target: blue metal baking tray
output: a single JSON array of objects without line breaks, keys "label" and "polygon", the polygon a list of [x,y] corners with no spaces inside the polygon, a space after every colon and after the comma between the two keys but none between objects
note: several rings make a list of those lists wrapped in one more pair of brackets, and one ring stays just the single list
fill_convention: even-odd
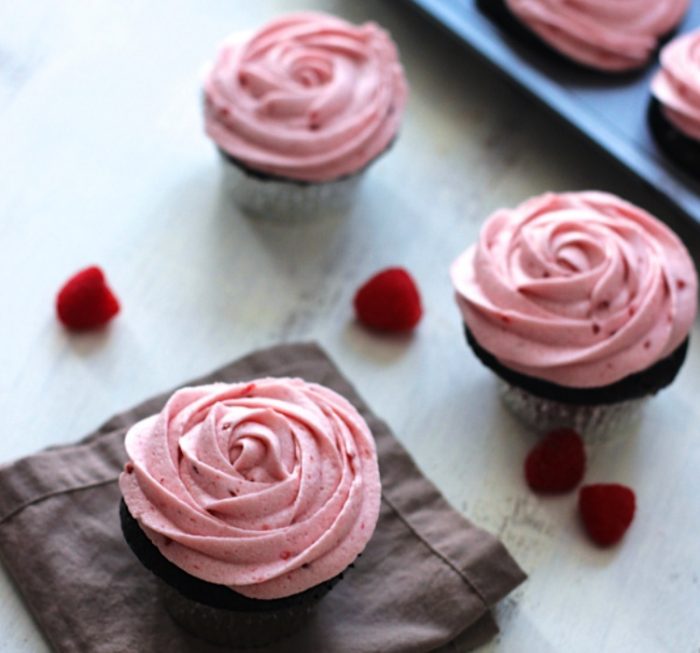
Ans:
[{"label": "blue metal baking tray", "polygon": [[[477,9],[473,0],[406,0],[453,34],[504,74],[567,121],[677,208],[700,236],[700,183],[668,159],[655,143],[646,122],[650,81],[657,68],[654,63],[643,73],[619,77],[577,69],[512,39]],[[700,27],[700,2],[694,1],[678,32],[686,32]]]}]

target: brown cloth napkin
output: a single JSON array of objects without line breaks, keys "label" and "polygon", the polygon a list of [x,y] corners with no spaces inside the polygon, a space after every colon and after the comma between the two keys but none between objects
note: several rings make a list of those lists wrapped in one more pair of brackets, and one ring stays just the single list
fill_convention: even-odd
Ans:
[{"label": "brown cloth napkin", "polygon": [[[415,653],[431,651],[462,653],[487,641],[498,631],[489,608],[524,580],[524,574],[497,539],[472,525],[450,507],[433,485],[422,475],[386,425],[375,417],[322,350],[315,344],[281,345],[250,355],[192,383],[229,382],[266,376],[296,376],[328,386],[348,398],[366,418],[377,442],[383,488],[382,507],[375,535],[353,569],[318,605],[313,616],[299,633],[259,651],[266,653]],[[121,537],[118,514],[119,492],[116,480],[125,462],[124,433],[136,421],[160,410],[169,392],[116,416],[78,444],[52,448],[0,468],[0,556],[50,644],[58,651],[108,653],[205,653],[223,650],[191,637],[173,623],[158,602],[155,578],[141,566]]]}]

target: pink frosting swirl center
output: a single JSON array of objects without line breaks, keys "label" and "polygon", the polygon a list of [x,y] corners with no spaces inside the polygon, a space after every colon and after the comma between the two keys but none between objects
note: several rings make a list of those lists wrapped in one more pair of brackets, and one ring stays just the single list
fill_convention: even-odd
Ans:
[{"label": "pink frosting swirl center", "polygon": [[700,140],[700,29],[672,40],[661,52],[661,68],[652,81],[652,93],[659,101],[668,120],[682,132],[694,139]]},{"label": "pink frosting swirl center", "polygon": [[369,541],[377,521],[381,492],[374,440],[365,421],[346,399],[325,387],[298,379],[268,378],[248,383],[211,385],[181,389],[172,396],[161,412],[134,425],[125,436],[129,461],[118,482],[129,511],[152,542],[166,558],[193,576],[225,586],[251,598],[272,599],[298,593],[337,575],[353,561]]},{"label": "pink frosting swirl center", "polygon": [[478,244],[462,253],[451,266],[451,275],[462,317],[479,344],[511,369],[569,387],[601,387],[644,369],[670,354],[687,337],[696,313],[697,276],[689,253],[671,230],[646,212],[614,196],[596,191],[557,195],[552,193],[530,199],[516,208],[496,211],[484,224]]},{"label": "pink frosting swirl center", "polygon": [[251,168],[286,178],[315,182],[332,180],[357,172],[386,149],[397,132],[407,93],[407,89],[396,48],[388,34],[373,22],[358,26],[328,15],[309,12],[279,17],[252,35],[234,36],[224,43],[208,74],[204,85],[207,134],[225,151]]},{"label": "pink frosting swirl center", "polygon": [[636,69],[645,65],[658,45],[659,39],[672,31],[681,20],[688,9],[689,0],[579,0],[572,2],[557,0],[506,0],[510,11],[550,46],[583,65],[607,71],[622,71]]}]

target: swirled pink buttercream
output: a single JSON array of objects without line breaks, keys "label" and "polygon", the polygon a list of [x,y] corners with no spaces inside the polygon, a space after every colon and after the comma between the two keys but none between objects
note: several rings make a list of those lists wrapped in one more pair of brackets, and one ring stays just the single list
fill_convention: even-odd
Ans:
[{"label": "swirled pink buttercream", "polygon": [[281,16],[251,35],[235,35],[223,44],[204,83],[206,132],[220,148],[252,169],[291,179],[315,182],[334,180],[359,171],[386,149],[397,133],[407,94],[407,88],[396,48],[387,32],[372,22],[356,26],[338,18],[320,13],[307,12]]},{"label": "swirled pink buttercream", "polygon": [[624,71],[636,69],[644,66],[658,46],[660,38],[671,32],[682,19],[688,8],[689,0],[579,0],[572,2],[561,0],[506,0],[508,8],[523,23],[549,45],[575,61],[586,66],[608,71]]},{"label": "swirled pink buttercream", "polygon": [[661,68],[652,81],[652,92],[662,105],[665,116],[677,128],[689,137],[700,140],[700,29],[672,40],[661,52]]},{"label": "swirled pink buttercream", "polygon": [[644,211],[612,195],[598,192],[547,194],[530,199],[514,209],[503,209],[494,213],[483,226],[478,243],[464,252],[452,263],[451,276],[464,321],[480,345],[508,367],[519,372],[569,387],[601,387],[643,370],[671,353],[687,337],[696,313],[697,276],[687,249],[669,228]]},{"label": "swirled pink buttercream", "polygon": [[381,489],[374,441],[366,423],[349,402],[330,389],[298,379],[268,378],[245,383],[217,384],[177,390],[159,414],[139,422],[128,431],[125,442],[129,460],[118,482],[128,509],[148,537],[168,560],[192,575],[209,582],[224,585],[250,598],[272,599],[295,594],[331,578],[344,570],[361,552],[372,535],[378,516]]}]

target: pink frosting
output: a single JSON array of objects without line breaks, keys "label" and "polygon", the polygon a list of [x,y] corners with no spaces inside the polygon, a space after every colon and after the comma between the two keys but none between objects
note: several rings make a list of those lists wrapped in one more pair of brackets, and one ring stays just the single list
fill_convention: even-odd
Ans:
[{"label": "pink frosting", "polygon": [[381,490],[374,440],[366,423],[349,402],[328,388],[299,379],[267,378],[248,383],[208,385],[177,390],[160,413],[137,423],[128,431],[125,442],[129,460],[118,482],[129,511],[149,538],[168,560],[192,575],[209,582],[225,585],[248,597],[264,599],[279,598],[301,592],[342,572],[362,551],[373,533],[378,516]]},{"label": "pink frosting", "polygon": [[583,65],[608,71],[621,71],[632,70],[644,66],[658,46],[659,39],[672,31],[682,19],[689,5],[689,0],[533,0],[506,0],[510,11],[550,46]]},{"label": "pink frosting", "polygon": [[568,387],[601,387],[644,369],[671,353],[687,337],[696,313],[697,274],[687,250],[670,229],[644,211],[612,195],[599,192],[549,194],[530,199],[514,209],[502,209],[491,215],[483,226],[478,244],[465,251],[453,262],[450,273],[464,321],[479,344],[510,369]]},{"label": "pink frosting", "polygon": [[661,69],[652,80],[652,92],[662,105],[665,114],[670,122],[689,137],[700,140],[700,29],[675,39],[661,51]]},{"label": "pink frosting", "polygon": [[281,16],[251,35],[235,35],[223,44],[205,80],[206,132],[224,151],[253,169],[292,179],[316,182],[333,180],[357,172],[384,151],[397,133],[407,94],[407,88],[396,48],[387,32],[372,22],[357,26],[330,15],[308,12]]}]

